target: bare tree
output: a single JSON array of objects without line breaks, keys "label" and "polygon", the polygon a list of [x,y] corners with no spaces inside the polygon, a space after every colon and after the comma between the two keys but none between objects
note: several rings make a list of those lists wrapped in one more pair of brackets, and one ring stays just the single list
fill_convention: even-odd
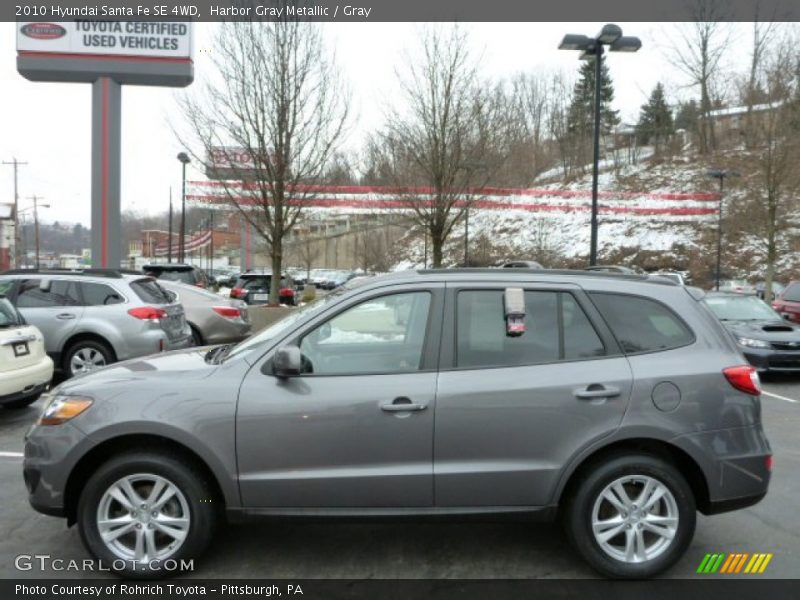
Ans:
[{"label": "bare tree", "polygon": [[[188,95],[181,101],[183,115],[199,146],[193,156],[210,174],[220,177],[224,201],[238,212],[265,242],[270,253],[272,273],[281,273],[284,241],[314,193],[313,183],[319,182],[329,165],[348,121],[348,96],[325,48],[319,25],[292,20],[274,22],[233,22],[221,24],[211,55],[216,73],[197,93]],[[270,303],[278,303],[279,277],[273,277],[270,292]]]},{"label": "bare tree", "polygon": [[403,187],[397,191],[415,222],[428,231],[431,239],[433,266],[438,268],[442,263],[444,243],[506,156],[505,97],[499,86],[489,86],[479,79],[476,60],[471,55],[465,33],[455,26],[448,34],[440,29],[428,29],[421,37],[421,55],[418,59],[409,57],[407,74],[400,76],[402,93],[401,107],[393,108],[387,116],[385,127],[378,137],[378,146],[383,154],[379,164],[389,164],[395,182]]},{"label": "bare tree", "polygon": [[730,45],[729,26],[723,22],[727,12],[727,0],[689,0],[689,7],[694,21],[678,27],[674,40],[669,49],[668,59],[688,77],[691,85],[700,88],[700,117],[698,127],[700,152],[705,154],[717,148],[713,122],[710,115],[713,105],[712,97],[715,77],[721,62]]},{"label": "bare tree", "polygon": [[319,255],[319,247],[316,239],[309,234],[304,234],[298,241],[295,250],[296,254],[300,261],[306,273],[306,281],[310,281],[312,267]]}]

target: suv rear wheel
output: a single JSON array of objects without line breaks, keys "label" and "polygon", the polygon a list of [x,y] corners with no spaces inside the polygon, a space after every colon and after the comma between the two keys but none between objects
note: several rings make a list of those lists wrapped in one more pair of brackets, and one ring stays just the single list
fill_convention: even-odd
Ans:
[{"label": "suv rear wheel", "polygon": [[65,354],[64,361],[64,371],[71,377],[78,374],[91,372],[114,362],[114,356],[112,350],[105,344],[101,342],[92,340],[82,340],[72,344]]},{"label": "suv rear wheel", "polygon": [[693,537],[696,521],[696,505],[691,489],[681,474],[669,463],[650,455],[638,454],[613,457],[593,467],[578,484],[571,502],[567,505],[564,516],[567,534],[573,544],[594,569],[607,576],[621,578],[648,578],[672,566],[684,553]]},{"label": "suv rear wheel", "polygon": [[101,466],[88,481],[79,499],[78,518],[81,537],[88,551],[107,567],[126,577],[155,578],[179,574],[180,561],[191,559],[200,554],[210,542],[216,524],[216,513],[211,485],[200,471],[180,460],[160,454],[136,452],[119,455]]}]

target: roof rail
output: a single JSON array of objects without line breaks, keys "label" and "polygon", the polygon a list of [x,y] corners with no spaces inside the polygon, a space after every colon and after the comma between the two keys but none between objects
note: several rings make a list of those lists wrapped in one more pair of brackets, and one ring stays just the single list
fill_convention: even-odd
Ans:
[{"label": "roof rail", "polygon": [[645,281],[662,285],[677,286],[676,282],[670,279],[646,274],[633,274],[599,271],[560,269],[540,269],[522,268],[504,269],[487,267],[489,268],[445,268],[421,270],[416,270],[419,275],[447,274],[454,273],[496,274],[506,276],[511,276],[524,273],[542,276],[576,276],[590,278],[604,278],[633,281]]},{"label": "roof rail", "polygon": [[42,269],[14,269],[3,272],[2,275],[17,275],[21,274],[40,275],[79,275],[102,277],[121,279],[124,274],[136,274],[143,275],[139,272],[121,269],[97,268],[76,269],[48,268]]}]

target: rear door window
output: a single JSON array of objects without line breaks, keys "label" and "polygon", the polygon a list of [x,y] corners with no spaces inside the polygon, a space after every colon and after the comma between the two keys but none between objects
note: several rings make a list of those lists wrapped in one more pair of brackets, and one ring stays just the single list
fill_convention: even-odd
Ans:
[{"label": "rear door window", "polygon": [[522,336],[512,337],[507,336],[503,305],[503,290],[466,290],[459,293],[457,299],[457,318],[456,363],[458,368],[505,367],[540,364],[565,360],[575,360],[606,355],[603,343],[583,310],[571,294],[553,291],[525,291],[526,314],[525,318],[526,330]]},{"label": "rear door window", "polygon": [[639,296],[608,293],[590,293],[591,298],[613,332],[624,352],[629,353],[639,353],[668,350],[691,344],[695,339],[693,333],[683,321],[666,306],[654,300]]}]

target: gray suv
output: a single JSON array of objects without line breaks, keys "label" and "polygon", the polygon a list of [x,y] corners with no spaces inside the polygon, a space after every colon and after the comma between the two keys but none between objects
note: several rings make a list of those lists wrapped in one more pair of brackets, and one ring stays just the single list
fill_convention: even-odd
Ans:
[{"label": "gray suv", "polygon": [[65,270],[26,270],[10,271],[0,274],[0,292],[8,297],[29,323],[36,326],[43,333],[47,352],[68,376],[87,373],[114,362],[193,345],[193,339],[181,305],[175,301],[175,296],[158,285],[153,278],[114,270],[88,269],[83,271]]},{"label": "gray suv", "polygon": [[176,352],[120,363],[51,390],[40,419],[26,437],[24,476],[34,509],[77,523],[88,551],[124,575],[154,577],[164,574],[163,561],[193,558],[209,544],[217,524],[268,516],[413,516],[505,514],[561,520],[576,549],[597,571],[612,577],[649,577],[669,567],[684,553],[694,534],[696,513],[713,514],[753,505],[766,495],[772,464],[771,450],[762,428],[758,378],[714,315],[700,301],[703,292],[646,276],[516,269],[411,271],[351,282],[239,344]]}]

